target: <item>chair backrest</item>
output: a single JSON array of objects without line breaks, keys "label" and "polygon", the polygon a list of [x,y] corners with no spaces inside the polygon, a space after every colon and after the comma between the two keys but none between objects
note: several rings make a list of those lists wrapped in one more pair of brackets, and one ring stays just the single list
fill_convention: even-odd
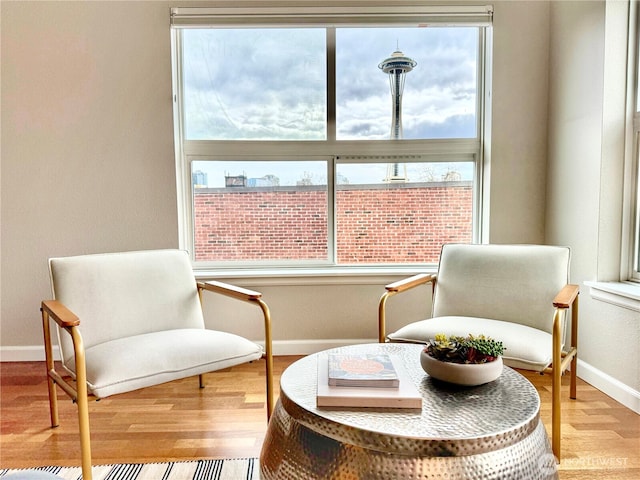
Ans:
[{"label": "chair backrest", "polygon": [[464,316],[488,318],[522,324],[551,333],[552,329],[554,308],[552,302],[555,296],[569,281],[570,249],[565,247],[534,245],[473,245],[449,244],[442,247],[432,312],[432,316]]},{"label": "chair backrest", "polygon": [[[196,282],[187,253],[179,250],[154,250],[131,252],[88,255],[49,259],[49,267],[53,295],[80,318],[80,330],[85,348],[115,339],[159,331],[183,328],[204,328],[204,321],[198,295]],[[68,335],[58,335],[63,362],[73,356],[73,349]]]}]

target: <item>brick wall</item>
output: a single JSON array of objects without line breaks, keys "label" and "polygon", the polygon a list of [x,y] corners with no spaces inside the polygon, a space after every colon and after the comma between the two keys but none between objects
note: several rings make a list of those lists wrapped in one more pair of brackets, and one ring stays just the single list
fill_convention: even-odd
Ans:
[{"label": "brick wall", "polygon": [[[338,186],[336,194],[337,259],[339,264],[378,263],[437,262],[441,244],[451,242],[470,242],[472,238],[472,182],[440,182],[416,184]],[[327,194],[323,187],[306,186],[302,187],[196,189],[194,197],[195,227],[195,252],[197,261],[270,260],[323,260],[327,258]]]}]

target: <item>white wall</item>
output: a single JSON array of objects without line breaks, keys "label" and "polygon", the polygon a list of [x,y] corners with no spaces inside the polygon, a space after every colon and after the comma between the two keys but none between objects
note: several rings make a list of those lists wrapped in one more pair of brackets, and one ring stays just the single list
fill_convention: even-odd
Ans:
[{"label": "white wall", "polygon": [[[2,344],[5,359],[10,349],[38,349],[42,339],[38,308],[40,300],[49,296],[46,261],[49,256],[177,246],[177,224],[172,124],[169,8],[176,2],[2,2]],[[494,86],[493,99],[493,145],[491,191],[491,242],[543,242],[544,238],[544,188],[546,153],[547,35],[548,4],[544,2],[497,2],[495,7]],[[274,340],[372,339],[376,337],[375,312],[382,285],[393,277],[343,280],[338,286],[310,280],[263,287],[274,312]],[[426,307],[391,306],[390,325],[412,316],[423,316]]]},{"label": "white wall", "polygon": [[42,344],[39,317],[39,301],[49,296],[47,257],[93,252],[177,246],[177,217],[173,146],[172,106],[168,24],[168,6],[158,3],[136,2],[2,2],[2,132],[1,145],[2,165],[1,204],[2,346],[26,346]]},{"label": "white wall", "polygon": [[[1,211],[1,351],[3,359],[39,358],[42,341],[38,302],[50,296],[46,262],[50,256],[178,246],[171,92],[169,8],[177,2],[1,2],[1,60],[2,64]],[[495,2],[492,137],[489,240],[495,243],[563,243],[574,248],[574,282],[595,278],[597,265],[598,201],[602,117],[603,11],[600,3],[577,6],[539,1]],[[311,351],[335,344],[376,338],[376,308],[383,284],[396,278],[378,276],[299,279],[242,282],[262,291],[273,312],[275,352],[288,353]],[[623,361],[615,355],[622,340],[624,347],[638,346],[637,321],[631,313],[593,302],[583,292],[580,358],[638,392],[638,352],[628,369],[613,368]],[[230,315],[231,328],[252,338],[260,338],[259,313],[222,302],[222,311]],[[427,305],[416,306],[396,298],[389,301],[389,328],[427,314]],[[205,304],[210,324],[217,324],[216,301],[209,297]],[[412,300],[428,296],[428,288],[412,293]],[[582,46],[574,54],[572,41]],[[553,68],[549,77],[549,51]],[[547,128],[552,142],[547,147]]]},{"label": "white wall", "polygon": [[614,281],[619,279],[623,191],[625,62],[626,40],[626,2],[593,2],[553,2],[551,6],[551,39],[549,117],[549,143],[546,242],[571,245],[573,250],[572,265],[572,283],[581,284],[579,340],[579,357],[583,368],[578,368],[578,374],[640,412],[640,314],[636,311],[593,299],[584,281]]},{"label": "white wall", "polygon": [[506,2],[494,2],[494,68],[492,106],[493,114],[490,195],[490,231],[489,242],[494,243],[544,243],[544,216],[547,146],[547,116],[549,33],[548,17],[549,4],[545,2]]}]

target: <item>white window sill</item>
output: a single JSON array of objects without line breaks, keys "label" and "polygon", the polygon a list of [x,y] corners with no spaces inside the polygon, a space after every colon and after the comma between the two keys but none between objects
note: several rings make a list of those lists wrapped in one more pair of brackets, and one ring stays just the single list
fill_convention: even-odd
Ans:
[{"label": "white window sill", "polygon": [[598,300],[628,309],[640,312],[640,284],[629,282],[599,282],[587,281],[583,283],[590,287],[590,294],[592,298]]},{"label": "white window sill", "polygon": [[424,268],[416,267],[351,267],[268,269],[261,270],[255,269],[242,269],[198,270],[194,271],[196,278],[201,281],[212,280],[225,280],[241,286],[249,285],[254,286],[317,285],[344,285],[385,284],[420,273],[435,273],[437,268],[425,266]]}]

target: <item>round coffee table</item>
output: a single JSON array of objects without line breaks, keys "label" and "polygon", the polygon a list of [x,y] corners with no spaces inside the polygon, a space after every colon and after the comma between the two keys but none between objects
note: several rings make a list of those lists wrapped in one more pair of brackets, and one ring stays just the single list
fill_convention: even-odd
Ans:
[{"label": "round coffee table", "polygon": [[419,361],[420,345],[387,343],[350,346],[331,350],[340,353],[386,353],[398,357],[411,379],[422,394],[423,400],[422,410],[363,408],[320,408],[316,407],[317,361],[326,358],[326,351],[304,357],[287,368],[281,377],[280,396],[269,424],[260,458],[262,479],[418,479],[435,478],[458,479],[558,479],[557,469],[546,432],[539,415],[540,403],[538,393],[529,381],[517,372],[507,367],[496,381],[476,387],[459,387],[434,380],[423,371]]}]

